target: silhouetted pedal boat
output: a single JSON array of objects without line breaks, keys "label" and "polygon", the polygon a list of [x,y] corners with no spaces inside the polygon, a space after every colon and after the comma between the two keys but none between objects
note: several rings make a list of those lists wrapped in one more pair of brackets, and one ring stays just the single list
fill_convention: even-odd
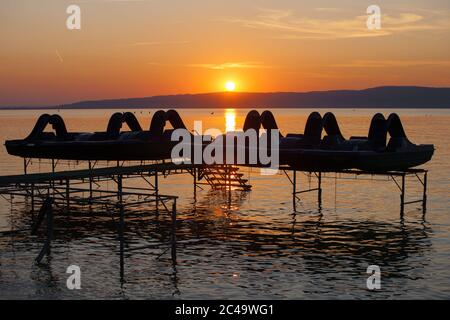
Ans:
[{"label": "silhouetted pedal boat", "polygon": [[[391,114],[387,121],[382,114],[376,114],[372,119],[369,131],[368,137],[352,137],[347,141],[341,133],[334,114],[326,113],[322,119],[317,112],[312,112],[308,118],[305,128],[304,134],[288,134],[285,138],[280,134],[280,163],[287,164],[293,168],[300,170],[313,171],[336,171],[354,168],[374,172],[380,172],[394,170],[405,170],[426,163],[431,159],[434,152],[434,145],[416,145],[408,141],[399,117],[396,113]],[[278,129],[275,119],[270,111],[264,111],[261,117],[262,124],[265,129]],[[322,128],[328,133],[321,140]],[[386,141],[388,132],[391,138],[386,146]]]},{"label": "silhouetted pedal boat", "polygon": [[[8,153],[12,155],[28,158],[60,159],[69,160],[155,160],[170,159],[172,148],[179,142],[171,141],[172,129],[168,130],[163,128],[168,120],[174,129],[186,128],[178,113],[174,110],[164,111],[160,110],[153,115],[149,131],[143,131],[133,112],[116,113],[111,116],[106,132],[86,133],[68,132],[62,118],[58,115],[41,115],[29,136],[22,140],[10,140],[5,142]],[[43,132],[49,123],[53,128],[55,132]],[[122,127],[125,122],[131,131],[121,132]]]},{"label": "silhouetted pedal boat", "polygon": [[[341,155],[335,154],[333,159],[330,154],[324,154],[320,148],[322,131],[323,127],[322,118],[318,112],[312,112],[309,116],[306,122],[303,134],[294,133],[290,133],[284,136],[280,133],[279,138],[279,148],[280,164],[286,164],[298,170],[315,171],[338,170],[346,167],[349,160],[347,154]],[[270,111],[266,110],[261,115],[261,119],[262,127],[267,130],[279,129],[274,116]]]},{"label": "silhouetted pedal boat", "polygon": [[[399,116],[395,113],[390,114],[387,120],[379,113],[373,116],[368,137],[352,137],[347,141],[341,133],[335,117],[331,112],[324,115],[324,128],[327,133],[323,141],[323,147],[332,150],[345,150],[349,152],[354,152],[358,155],[353,167],[364,171],[381,172],[399,170],[404,170],[418,166],[430,161],[434,153],[434,145],[430,144],[426,144],[416,145],[408,140]],[[390,137],[389,142],[386,144],[388,133]]]}]

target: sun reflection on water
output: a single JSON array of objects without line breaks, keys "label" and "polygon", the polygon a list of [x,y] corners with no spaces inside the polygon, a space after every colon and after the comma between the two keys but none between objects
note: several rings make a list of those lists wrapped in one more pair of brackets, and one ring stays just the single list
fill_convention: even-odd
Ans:
[{"label": "sun reflection on water", "polygon": [[236,129],[236,114],[235,109],[226,109],[225,112],[225,116],[226,132],[235,131]]}]

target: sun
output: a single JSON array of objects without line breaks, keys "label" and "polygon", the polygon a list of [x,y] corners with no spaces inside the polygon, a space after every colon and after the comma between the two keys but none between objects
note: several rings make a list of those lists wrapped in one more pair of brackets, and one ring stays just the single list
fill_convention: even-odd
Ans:
[{"label": "sun", "polygon": [[231,81],[227,81],[229,82],[226,82],[225,87],[226,91],[233,92],[231,91],[235,91],[236,87],[235,83]]}]

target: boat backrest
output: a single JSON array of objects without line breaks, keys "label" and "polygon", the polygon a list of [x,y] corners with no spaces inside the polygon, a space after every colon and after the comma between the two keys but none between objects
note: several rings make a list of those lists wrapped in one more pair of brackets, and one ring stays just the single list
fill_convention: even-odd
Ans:
[{"label": "boat backrest", "polygon": [[167,116],[166,112],[162,110],[158,110],[153,116],[151,121],[150,128],[150,133],[153,135],[162,135],[164,131],[165,123],[166,125]]},{"label": "boat backrest", "polygon": [[386,147],[387,131],[387,123],[385,118],[381,113],[377,113],[372,118],[369,130],[368,136],[368,140],[373,144],[375,148],[382,148]]},{"label": "boat backrest", "polygon": [[167,110],[166,115],[167,119],[172,126],[174,130],[179,129],[187,129],[181,117],[177,111],[172,109],[168,111]]},{"label": "boat backrest", "polygon": [[391,113],[388,118],[387,121],[387,128],[389,135],[393,138],[406,138],[406,134],[399,116],[395,113]]},{"label": "boat backrest", "polygon": [[305,138],[309,139],[312,143],[319,143],[321,139],[322,131],[323,127],[323,123],[321,115],[317,112],[312,112],[309,116],[306,123],[304,133]]},{"label": "boat backrest", "polygon": [[123,113],[117,112],[110,117],[108,124],[106,133],[108,138],[110,139],[114,139],[118,138],[120,134],[120,130],[121,130],[124,117]]},{"label": "boat backrest", "polygon": [[137,119],[135,115],[131,112],[125,112],[123,115],[123,122],[125,122],[127,124],[131,131],[135,132],[136,131],[142,131],[142,128]]},{"label": "boat backrest", "polygon": [[67,131],[66,126],[63,119],[60,115],[56,114],[54,114],[50,117],[50,121],[49,122],[52,126],[56,133],[56,136],[61,138],[67,135]]},{"label": "boat backrest", "polygon": [[38,137],[45,129],[45,128],[49,122],[51,116],[48,114],[42,114],[38,119],[36,122],[34,127],[30,134],[24,139],[27,140],[32,140]]},{"label": "boat backrest", "polygon": [[344,140],[344,138],[341,132],[336,118],[334,114],[330,112],[327,112],[323,117],[323,125],[324,129],[328,136],[330,136],[337,137]]},{"label": "boat backrest", "polygon": [[64,121],[61,116],[56,114],[52,115],[46,114],[42,114],[38,119],[32,131],[24,140],[34,140],[40,137],[44,131],[48,124],[51,124],[53,129],[54,129],[57,137],[60,138],[64,138],[67,134],[67,130]]},{"label": "boat backrest", "polygon": [[260,118],[261,120],[261,124],[264,129],[269,130],[274,129],[278,129],[278,125],[277,124],[274,116],[272,112],[268,110],[267,110],[262,113]]},{"label": "boat backrest", "polygon": [[246,130],[253,129],[257,131],[255,132],[258,132],[261,126],[261,118],[259,112],[255,110],[251,110],[247,115],[245,119],[243,127],[243,131],[248,131]]}]

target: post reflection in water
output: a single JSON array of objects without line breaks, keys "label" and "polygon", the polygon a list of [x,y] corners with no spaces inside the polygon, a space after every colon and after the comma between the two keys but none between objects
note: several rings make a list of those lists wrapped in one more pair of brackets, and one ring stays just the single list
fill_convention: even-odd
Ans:
[{"label": "post reflection in water", "polygon": [[[69,225],[63,212],[55,216],[55,237],[58,241],[52,252],[52,269],[57,270],[76,261],[81,264],[84,284],[101,282],[100,288],[106,288],[105,296],[115,296],[118,284],[111,275],[120,272],[120,283],[121,297],[131,298],[166,297],[177,296],[185,298],[202,296],[207,294],[218,297],[222,293],[226,296],[230,281],[239,281],[239,285],[249,290],[255,286],[260,289],[270,285],[280,297],[293,297],[305,294],[327,295],[334,291],[334,282],[325,280],[334,277],[355,286],[359,296],[368,294],[363,287],[366,267],[376,262],[385,275],[383,285],[388,286],[402,278],[406,280],[412,271],[416,277],[427,262],[423,258],[432,247],[427,235],[431,232],[426,222],[408,223],[401,221],[394,223],[357,219],[344,220],[328,216],[333,214],[321,208],[308,211],[282,214],[274,217],[261,216],[259,213],[241,209],[249,199],[249,192],[231,191],[231,199],[225,191],[204,191],[197,202],[186,204],[178,210],[176,237],[172,237],[173,225],[169,214],[157,215],[146,207],[126,210],[125,217],[126,226],[121,244],[117,243],[118,214],[95,207],[91,213],[73,207]],[[302,292],[296,293],[291,287],[276,287],[280,277],[292,277],[292,281],[301,283]],[[37,282],[48,284],[48,272],[33,272]],[[36,242],[24,236],[20,244],[35,252]],[[211,282],[210,290],[204,286],[197,292],[193,289],[199,281]],[[57,254],[60,245],[72,248],[64,258]],[[99,295],[93,284],[91,290],[85,290],[83,294]],[[46,290],[57,290],[57,279],[53,279],[55,285]],[[359,276],[363,277],[359,286],[353,282]],[[25,214],[19,214],[17,220],[27,219]],[[224,291],[214,292],[216,286]],[[119,246],[119,255],[113,254]],[[395,274],[394,278],[389,277],[390,272]],[[264,277],[264,281],[259,281],[257,277]]]}]

